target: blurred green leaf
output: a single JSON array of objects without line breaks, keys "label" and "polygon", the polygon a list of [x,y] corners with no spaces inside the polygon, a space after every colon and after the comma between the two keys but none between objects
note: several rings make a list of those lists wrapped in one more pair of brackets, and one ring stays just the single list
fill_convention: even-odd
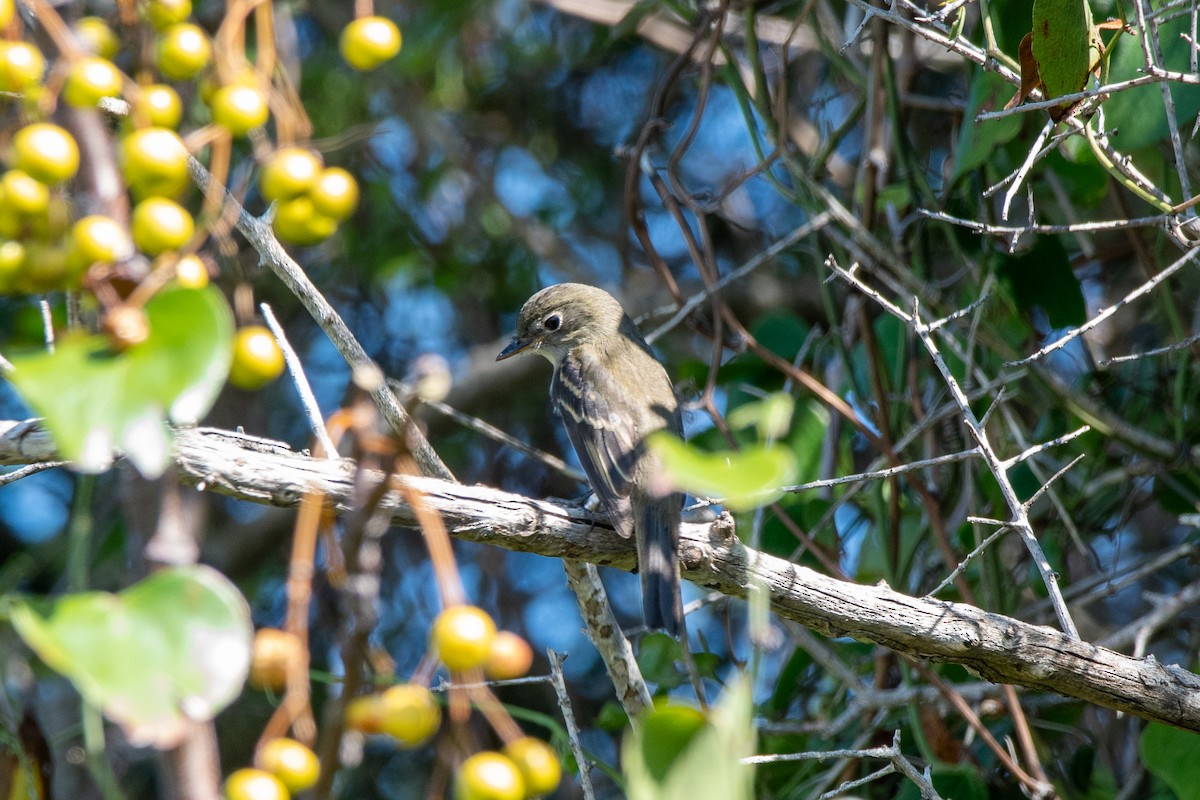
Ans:
[{"label": "blurred green leaf", "polygon": [[803,677],[814,663],[811,655],[804,648],[796,648],[780,672],[764,711],[771,719],[780,719],[785,716],[798,696]]},{"label": "blurred green leaf", "polygon": [[248,607],[238,590],[223,575],[208,567],[194,566],[162,570],[119,594],[96,592],[69,595],[51,602],[43,612],[34,609],[42,603],[20,602],[12,608],[11,619],[18,633],[46,664],[69,678],[83,696],[123,727],[132,744],[165,748],[175,745],[186,732],[188,721],[209,720],[239,694],[248,670],[253,631]]},{"label": "blurred green leaf", "polygon": [[1067,254],[1058,240],[1053,237],[1039,237],[1033,248],[1024,254],[1002,259],[999,264],[999,272],[1011,289],[1014,298],[1021,310],[1029,312],[1038,307],[1045,312],[1051,327],[1058,328],[1082,324],[1086,318],[1086,309],[1079,281],[1072,270]]},{"label": "blurred green leaf", "polygon": [[660,690],[673,688],[683,684],[687,678],[675,665],[675,661],[680,655],[681,644],[673,638],[662,633],[653,633],[646,636],[640,641],[637,657],[638,665],[646,679],[657,684]]},{"label": "blurred green leaf", "polygon": [[145,307],[149,328],[148,339],[121,352],[113,352],[106,336],[71,334],[60,339],[54,351],[11,357],[14,369],[6,375],[29,405],[43,417],[61,453],[83,472],[98,472],[110,466],[114,448],[119,448],[145,477],[160,475],[169,460],[170,434],[164,422],[195,423],[209,410],[227,375],[231,354],[232,316],[222,295],[213,287],[200,290],[169,288],[156,295]]},{"label": "blurred green leaf", "polygon": [[1153,494],[1166,513],[1181,514],[1196,513],[1195,497],[1200,496],[1200,474],[1191,470],[1178,470],[1157,474],[1152,480]]},{"label": "blurred green leaf", "polygon": [[[981,776],[978,769],[972,766],[938,763],[931,766],[930,775],[933,784],[940,796],[957,800],[987,800],[990,796],[986,782]],[[906,780],[896,796],[897,800],[918,800],[922,795],[917,786]]]},{"label": "blurred green leaf", "polygon": [[657,455],[677,488],[698,496],[720,498],[723,504],[736,511],[747,510],[772,502],[782,495],[781,488],[794,482],[796,471],[795,457],[789,449],[779,445],[750,447],[743,450],[705,453],[669,434],[659,432],[648,438],[649,446]]},{"label": "blurred green leaf", "polygon": [[[751,326],[751,332],[759,343],[773,353],[790,361],[795,357],[799,347],[807,338],[810,327],[792,312],[774,312],[765,314]],[[746,359],[738,359],[737,361],[748,360],[761,363],[756,355],[748,354]]]},{"label": "blurred green leaf", "polygon": [[[679,757],[704,728],[706,721],[704,714],[696,708],[668,704],[652,709],[641,722],[640,736],[635,733],[633,738],[638,741],[637,759],[654,782],[662,783]],[[630,776],[632,794],[633,788],[632,772]]]},{"label": "blurred green leaf", "polygon": [[760,438],[765,439],[783,437],[789,429],[795,404],[794,398],[790,395],[782,392],[775,392],[762,399],[745,403],[732,410],[727,417],[728,424],[736,431],[756,426]]},{"label": "blurred green leaf", "polygon": [[860,582],[871,583],[881,580],[896,581],[896,576],[905,572],[922,546],[927,543],[929,534],[926,522],[911,515],[902,515],[895,555],[893,558],[892,528],[878,525],[871,516],[863,514],[842,534],[847,538],[853,534],[855,528],[861,524],[865,528],[854,578]]},{"label": "blurred green leaf", "polygon": [[629,718],[622,706],[615,701],[609,701],[602,706],[595,719],[596,726],[601,730],[613,733],[623,730],[629,723]]},{"label": "blurred green leaf", "polygon": [[1016,53],[1020,41],[1030,30],[1029,23],[1033,13],[1033,0],[1005,0],[1004,3],[990,4],[991,21],[996,34],[998,46],[1006,53]]},{"label": "blurred green leaf", "polygon": [[1142,733],[1139,746],[1143,762],[1148,770],[1167,784],[1180,800],[1200,800],[1200,735],[1158,723],[1148,723]]},{"label": "blurred green leaf", "polygon": [[625,738],[622,747],[622,762],[626,772],[628,797],[632,800],[747,800],[753,796],[753,768],[739,764],[739,760],[754,753],[755,738],[752,726],[752,706],[749,682],[740,677],[726,686],[719,703],[707,720],[701,712],[693,708],[671,705],[652,709]]},{"label": "blurred green leaf", "polygon": [[[836,533],[831,524],[814,531],[814,527],[825,515],[833,504],[832,500],[818,496],[814,493],[786,494],[780,501],[788,516],[813,537],[817,544],[826,547],[837,547]],[[760,545],[765,552],[789,560],[793,559],[800,542],[792,531],[773,515],[768,515],[763,523]],[[812,556],[807,549],[800,562],[808,564]]]},{"label": "blurred green leaf", "polygon": [[889,314],[885,314],[876,319],[873,324],[882,362],[879,367],[885,370],[888,378],[894,386],[904,385],[906,372],[908,368],[907,349],[910,333],[904,322]]},{"label": "blurred green leaf", "polygon": [[1075,207],[1080,208],[1094,208],[1099,206],[1109,195],[1111,177],[1096,158],[1087,141],[1082,137],[1070,137],[1064,143],[1064,152],[1071,156],[1070,161],[1057,151],[1052,152],[1047,156],[1046,165],[1062,183]]},{"label": "blurred green leaf", "polygon": [[[830,418],[829,409],[821,403],[811,398],[799,402],[793,417],[790,434],[787,440],[795,456],[797,468],[796,478],[798,482],[814,480],[818,478],[822,453],[828,433]],[[818,517],[813,517],[814,524]]]},{"label": "blurred green leaf", "polygon": [[996,73],[978,69],[972,78],[963,119],[969,122],[961,126],[957,146],[954,152],[954,165],[951,182],[995,159],[997,147],[1011,140],[1020,132],[1024,120],[1022,115],[1013,115],[999,119],[975,122],[975,118],[981,111],[1000,110],[1014,93],[1014,87]]},{"label": "blurred green leaf", "polygon": [[[1106,126],[1115,132],[1114,144],[1127,154],[1161,141],[1167,137],[1169,130],[1161,87],[1156,84],[1137,87],[1116,93],[1104,103]],[[1185,15],[1171,19],[1167,19],[1158,25],[1158,38],[1163,54],[1162,69],[1190,72],[1189,18]],[[1113,49],[1109,78],[1112,83],[1128,80],[1143,74],[1145,63],[1140,37],[1122,35]],[[1174,114],[1177,120],[1190,120],[1200,113],[1200,86],[1171,82],[1169,86],[1174,105]],[[1138,166],[1144,170],[1150,165],[1165,162],[1160,155],[1150,153],[1147,159],[1138,158]]]},{"label": "blurred green leaf", "polygon": [[715,681],[719,680],[719,670],[724,660],[719,654],[708,652],[698,652],[693,654],[692,658],[696,667],[697,674],[701,677]]}]

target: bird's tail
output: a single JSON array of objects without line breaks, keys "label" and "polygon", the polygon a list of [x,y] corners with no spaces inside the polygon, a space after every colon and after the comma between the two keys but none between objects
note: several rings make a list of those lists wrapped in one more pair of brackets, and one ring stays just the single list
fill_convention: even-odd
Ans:
[{"label": "bird's tail", "polygon": [[646,627],[651,630],[661,630],[678,639],[683,629],[683,621],[678,558],[678,539],[683,497],[676,495],[667,498],[653,498],[634,503],[636,518],[635,522],[640,580],[643,592],[643,613]]}]

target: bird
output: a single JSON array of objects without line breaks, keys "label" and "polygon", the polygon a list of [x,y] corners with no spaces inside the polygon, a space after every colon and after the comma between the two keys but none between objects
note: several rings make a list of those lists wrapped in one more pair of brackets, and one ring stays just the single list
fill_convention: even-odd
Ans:
[{"label": "bird", "polygon": [[596,497],[621,538],[635,537],[643,601],[645,627],[679,638],[683,625],[677,542],[684,498],[664,481],[660,462],[646,444],[647,436],[662,430],[683,438],[683,426],[678,400],[668,374],[619,302],[605,290],[584,284],[564,283],[546,287],[529,298],[519,311],[515,338],[496,356],[497,362],[523,353],[538,353],[554,364],[549,393],[553,408],[560,418]]}]

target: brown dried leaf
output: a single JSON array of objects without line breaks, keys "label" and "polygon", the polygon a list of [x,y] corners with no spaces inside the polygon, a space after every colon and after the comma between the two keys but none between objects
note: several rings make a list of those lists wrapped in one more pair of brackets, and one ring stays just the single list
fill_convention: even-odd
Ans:
[{"label": "brown dried leaf", "polygon": [[1005,110],[1013,108],[1025,101],[1031,93],[1041,87],[1042,83],[1037,62],[1033,54],[1032,41],[1032,35],[1028,33],[1022,39],[1019,46],[1019,59],[1021,70],[1021,85],[1014,97],[1005,105]]}]

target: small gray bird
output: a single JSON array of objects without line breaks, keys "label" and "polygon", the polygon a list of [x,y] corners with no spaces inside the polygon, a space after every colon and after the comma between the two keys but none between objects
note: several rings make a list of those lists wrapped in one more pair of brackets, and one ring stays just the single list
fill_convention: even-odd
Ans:
[{"label": "small gray bird", "polygon": [[682,437],[682,423],[677,399],[667,373],[618,301],[601,289],[581,284],[568,283],[551,286],[533,295],[519,311],[516,336],[497,357],[499,361],[525,351],[540,353],[555,365],[549,395],[597,497],[622,538],[636,534],[645,626],[679,636],[683,626],[677,554],[683,495],[654,491],[661,468],[644,443],[648,435],[661,429]]}]

